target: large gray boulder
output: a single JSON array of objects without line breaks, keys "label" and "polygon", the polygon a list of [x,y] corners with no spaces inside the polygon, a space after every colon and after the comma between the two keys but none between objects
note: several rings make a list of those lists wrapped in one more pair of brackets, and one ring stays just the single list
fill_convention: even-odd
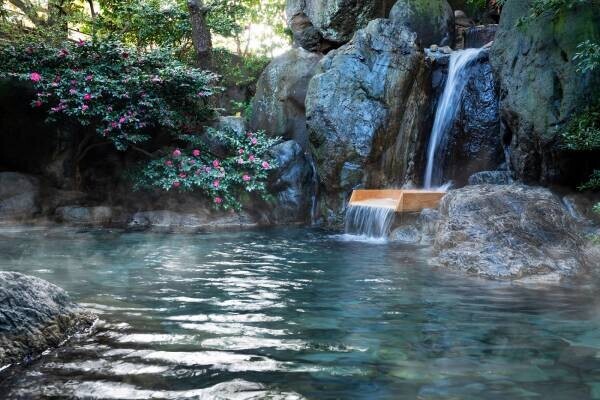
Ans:
[{"label": "large gray boulder", "polygon": [[444,46],[452,46],[454,42],[454,12],[446,0],[398,0],[393,7],[390,12],[389,18],[399,24],[403,25],[417,34],[417,41],[423,47],[428,47],[433,44]]},{"label": "large gray boulder", "polygon": [[370,22],[366,28],[357,31],[352,41],[338,49],[327,54],[319,64],[319,71],[310,82],[306,100],[306,107],[309,136],[317,163],[319,176],[323,190],[329,193],[348,191],[362,183],[374,187],[401,185],[416,178],[422,168],[425,141],[431,125],[429,109],[429,90],[430,86],[429,69],[415,42],[415,34],[388,19],[379,19]]},{"label": "large gray boulder", "polygon": [[38,200],[40,189],[40,185],[37,178],[24,174],[13,172],[0,172],[0,220],[17,220],[30,218],[39,212]]},{"label": "large gray boulder", "polygon": [[308,156],[297,142],[290,140],[272,147],[271,152],[277,163],[277,169],[273,171],[273,176],[269,185],[269,191],[277,195],[277,202],[272,212],[272,222],[276,223],[295,222],[305,222],[309,221],[316,189],[316,176]]},{"label": "large gray boulder", "polygon": [[250,123],[251,130],[263,130],[271,136],[280,136],[286,139],[292,139],[298,142],[306,150],[308,143],[306,131],[305,102],[307,89],[310,81],[322,56],[318,54],[312,53],[300,48],[295,48],[276,58],[270,63],[262,74],[257,84],[257,91],[252,103],[252,117]]},{"label": "large gray boulder", "polygon": [[538,280],[555,280],[580,273],[586,268],[586,258],[583,241],[575,229],[573,219],[567,212],[560,200],[547,189],[522,185],[481,185],[466,187],[448,192],[440,204],[440,222],[435,236],[434,247],[437,257],[435,261],[442,266],[489,278],[506,279],[534,278]]},{"label": "large gray boulder", "polygon": [[8,364],[17,363],[40,354],[45,350],[59,345],[70,335],[91,325],[95,317],[72,302],[66,292],[58,287],[41,279],[14,272],[0,272],[0,368]]},{"label": "large gray boulder", "polygon": [[373,19],[387,16],[394,3],[394,0],[286,0],[286,13],[288,25],[294,35],[294,39],[301,47],[314,52],[325,52],[349,41],[356,30],[364,27]]},{"label": "large gray boulder", "polygon": [[584,169],[586,162],[581,154],[573,156],[561,151],[560,134],[565,124],[573,113],[597,97],[597,91],[600,80],[600,70],[583,74],[577,72],[573,56],[578,52],[577,45],[586,40],[600,42],[600,2],[588,2],[575,6],[554,16],[547,15],[530,22],[524,27],[515,27],[519,18],[529,15],[533,0],[508,0],[503,9],[499,27],[492,49],[490,58],[500,85],[501,100],[500,107],[505,136],[511,139],[512,152],[511,163],[518,177],[526,182],[557,183],[573,184],[575,179],[584,179],[588,171]]}]

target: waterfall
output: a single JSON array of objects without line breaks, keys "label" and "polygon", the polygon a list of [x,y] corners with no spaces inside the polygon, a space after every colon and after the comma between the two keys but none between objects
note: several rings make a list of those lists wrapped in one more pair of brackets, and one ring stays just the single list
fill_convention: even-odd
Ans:
[{"label": "waterfall", "polygon": [[394,208],[375,205],[353,205],[348,207],[345,217],[345,233],[370,239],[385,239],[388,235],[394,218],[395,212]]},{"label": "waterfall", "polygon": [[440,169],[439,162],[442,158],[438,148],[443,138],[448,132],[452,126],[460,101],[462,93],[468,80],[469,70],[468,68],[472,61],[476,60],[482,49],[468,49],[453,52],[450,56],[448,74],[443,93],[439,101],[436,112],[433,128],[430,137],[427,154],[427,163],[424,187],[428,189],[432,187],[432,184],[441,184],[441,179],[442,175]]},{"label": "waterfall", "polygon": [[310,165],[312,172],[312,188],[313,190],[311,200],[311,208],[310,212],[311,224],[313,226],[317,223],[318,209],[318,199],[319,185],[318,172],[314,158],[311,152],[307,152],[306,155]]}]

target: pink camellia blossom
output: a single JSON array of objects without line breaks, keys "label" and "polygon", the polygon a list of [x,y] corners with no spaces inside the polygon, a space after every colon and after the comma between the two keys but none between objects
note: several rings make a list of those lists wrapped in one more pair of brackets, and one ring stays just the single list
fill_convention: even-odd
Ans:
[{"label": "pink camellia blossom", "polygon": [[192,152],[192,155],[195,157],[199,157],[200,155],[200,150],[196,149],[195,148]]},{"label": "pink camellia blossom", "polygon": [[84,100],[87,101],[91,100],[92,99],[92,95],[88,93],[87,92],[84,96]]},{"label": "pink camellia blossom", "polygon": [[81,108],[83,110],[81,111],[85,111],[89,109],[89,106],[85,104],[84,105],[83,104]]},{"label": "pink camellia blossom", "polygon": [[268,169],[270,168],[270,164],[266,161],[263,161],[262,164],[263,169]]},{"label": "pink camellia blossom", "polygon": [[125,117],[121,117],[119,120],[119,124],[122,124],[126,122],[126,118]]},{"label": "pink camellia blossom", "polygon": [[216,168],[217,168],[221,165],[220,164],[219,160],[214,160],[212,163],[212,165]]},{"label": "pink camellia blossom", "polygon": [[187,164],[194,165],[196,161],[194,159],[191,159],[187,162],[189,163]]},{"label": "pink camellia blossom", "polygon": [[250,137],[252,137],[254,134],[251,132],[247,132],[247,136]]},{"label": "pink camellia blossom", "polygon": [[82,39],[79,39],[77,43],[77,46],[80,47],[84,46],[86,43],[87,42]]},{"label": "pink camellia blossom", "polygon": [[250,154],[248,159],[249,159],[250,162],[253,162],[255,159],[254,155]]},{"label": "pink camellia blossom", "polygon": [[187,176],[186,174],[182,172],[182,173],[179,174],[179,176],[181,179],[185,179]]},{"label": "pink camellia blossom", "polygon": [[87,81],[91,81],[93,79],[93,75],[89,74],[91,75],[87,75],[85,79]]},{"label": "pink camellia blossom", "polygon": [[69,91],[69,94],[73,95],[77,93],[77,90],[73,88],[72,87]]},{"label": "pink camellia blossom", "polygon": [[222,199],[221,197],[215,197],[214,201],[215,201],[216,204],[221,204],[223,200]]},{"label": "pink camellia blossom", "polygon": [[171,167],[173,166],[173,162],[170,160],[168,160],[164,163],[168,166]]},{"label": "pink camellia blossom", "polygon": [[253,145],[257,144],[258,140],[256,138],[252,138],[251,141],[251,142]]},{"label": "pink camellia blossom", "polygon": [[32,72],[30,75],[30,80],[37,83],[38,82],[42,79],[42,77],[39,73],[35,72]]},{"label": "pink camellia blossom", "polygon": [[179,149],[175,149],[172,154],[174,157],[178,157],[181,156],[181,151]]},{"label": "pink camellia blossom", "polygon": [[241,165],[242,164],[244,164],[244,160],[242,158],[238,158],[237,161],[237,163]]},{"label": "pink camellia blossom", "polygon": [[118,123],[113,121],[113,123],[112,121],[110,125],[112,128],[116,128],[118,127]]},{"label": "pink camellia blossom", "polygon": [[202,170],[199,169],[195,171],[195,175],[199,175],[200,174]]},{"label": "pink camellia blossom", "polygon": [[220,181],[218,180],[214,180],[213,182],[213,186],[216,188],[218,188],[220,185]]},{"label": "pink camellia blossom", "polygon": [[238,154],[244,154],[244,149],[240,148],[238,151]]},{"label": "pink camellia blossom", "polygon": [[251,178],[248,174],[244,174],[242,178],[244,182],[245,181],[246,182],[251,180]]},{"label": "pink camellia blossom", "polygon": [[174,188],[178,188],[180,186],[180,182],[178,181],[175,181],[175,183],[174,181],[172,185]]},{"label": "pink camellia blossom", "polygon": [[41,107],[43,103],[42,102],[41,100],[37,100],[34,102],[34,106],[37,108]]}]

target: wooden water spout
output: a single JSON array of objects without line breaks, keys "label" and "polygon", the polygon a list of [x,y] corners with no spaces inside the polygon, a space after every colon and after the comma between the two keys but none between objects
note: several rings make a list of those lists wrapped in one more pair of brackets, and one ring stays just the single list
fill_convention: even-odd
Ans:
[{"label": "wooden water spout", "polygon": [[446,191],[426,190],[385,189],[362,189],[353,191],[349,204],[351,206],[359,206],[385,208],[393,209],[397,213],[409,212],[417,212],[427,208],[436,208],[444,195]]}]

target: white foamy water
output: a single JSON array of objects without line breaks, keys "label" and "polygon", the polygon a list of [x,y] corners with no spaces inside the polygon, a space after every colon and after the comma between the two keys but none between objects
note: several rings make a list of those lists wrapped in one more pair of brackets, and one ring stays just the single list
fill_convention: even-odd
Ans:
[{"label": "white foamy water", "polygon": [[368,239],[385,240],[389,233],[394,218],[395,210],[395,206],[390,208],[388,199],[370,200],[367,205],[362,204],[358,205],[356,203],[348,207],[345,217],[345,231],[346,235],[352,235],[361,238]]},{"label": "white foamy water", "polygon": [[438,148],[440,143],[451,127],[459,105],[461,96],[469,77],[469,67],[474,60],[476,60],[482,49],[466,49],[451,53],[447,79],[443,93],[439,101],[433,126],[429,142],[427,156],[427,163],[424,181],[426,190],[431,188],[441,176],[439,169],[440,154],[438,154]]}]

